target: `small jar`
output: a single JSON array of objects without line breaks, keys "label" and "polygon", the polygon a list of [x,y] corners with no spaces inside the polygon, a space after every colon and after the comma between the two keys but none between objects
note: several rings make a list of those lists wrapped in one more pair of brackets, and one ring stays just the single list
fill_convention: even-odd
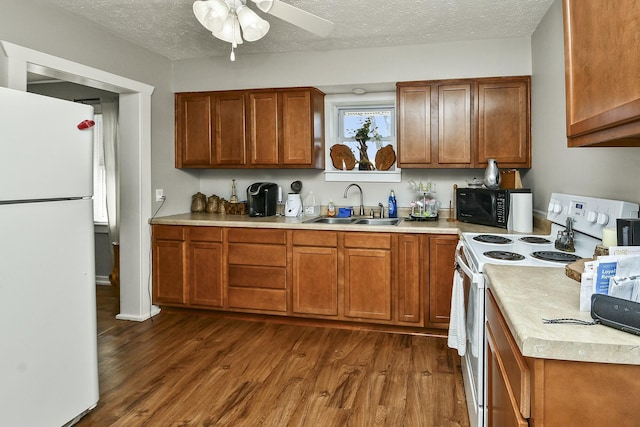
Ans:
[{"label": "small jar", "polygon": [[206,197],[203,193],[199,192],[192,196],[191,211],[191,212],[196,213],[201,213],[205,211],[206,205]]},{"label": "small jar", "polygon": [[218,203],[219,199],[217,196],[213,195],[208,198],[208,202],[206,208],[206,212],[209,213],[216,213],[218,210]]}]

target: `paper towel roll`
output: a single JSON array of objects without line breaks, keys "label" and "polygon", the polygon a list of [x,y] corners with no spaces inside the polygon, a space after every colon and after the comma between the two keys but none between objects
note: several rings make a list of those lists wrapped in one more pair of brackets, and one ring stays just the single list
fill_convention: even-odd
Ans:
[{"label": "paper towel roll", "polygon": [[510,198],[510,215],[508,221],[508,228],[513,231],[525,233],[531,233],[533,229],[532,202],[532,193],[511,193]]}]

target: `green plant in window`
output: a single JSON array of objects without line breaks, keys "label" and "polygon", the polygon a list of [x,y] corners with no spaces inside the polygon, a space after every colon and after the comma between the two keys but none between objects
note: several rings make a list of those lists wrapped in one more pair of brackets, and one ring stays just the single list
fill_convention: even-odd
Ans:
[{"label": "green plant in window", "polygon": [[370,116],[363,122],[362,126],[355,131],[354,138],[359,144],[359,150],[360,158],[358,163],[359,165],[359,170],[374,170],[375,168],[373,163],[369,159],[367,152],[368,148],[366,143],[373,137],[374,141],[379,141],[381,138],[374,126],[372,129],[372,121]]}]

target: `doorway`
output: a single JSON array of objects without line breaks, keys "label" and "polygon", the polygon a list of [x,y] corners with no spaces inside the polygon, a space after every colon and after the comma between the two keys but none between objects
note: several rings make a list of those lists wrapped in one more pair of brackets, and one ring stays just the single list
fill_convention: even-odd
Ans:
[{"label": "doorway", "polygon": [[[102,157],[96,148],[101,149],[102,143],[94,144],[94,200],[94,213],[95,259],[96,283],[100,285],[110,285],[109,276],[113,269],[113,264],[115,260],[107,222],[106,213],[105,174],[99,172],[104,171]],[[27,83],[27,92],[85,104],[93,106],[96,122],[95,130],[100,127],[100,117],[102,113],[101,103],[105,100],[117,103],[118,93],[106,91],[56,79],[52,79],[28,72]],[[103,132],[96,132],[93,137],[100,136]]]},{"label": "doorway", "polygon": [[121,190],[120,197],[120,284],[120,313],[115,317],[125,320],[143,321],[158,313],[159,309],[151,304],[149,288],[150,284],[150,233],[147,221],[151,214],[151,97],[154,87],[130,79],[20,46],[4,41],[0,41],[5,56],[0,58],[7,72],[5,84],[9,88],[26,91],[28,73],[33,73],[119,94],[121,150],[120,155]]}]

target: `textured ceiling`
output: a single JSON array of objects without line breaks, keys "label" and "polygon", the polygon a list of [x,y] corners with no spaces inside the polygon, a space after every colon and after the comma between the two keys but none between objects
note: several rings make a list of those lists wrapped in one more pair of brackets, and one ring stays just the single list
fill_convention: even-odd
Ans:
[{"label": "textured ceiling", "polygon": [[[272,24],[269,33],[262,39],[252,43],[246,42],[237,49],[237,54],[295,51],[319,51],[339,49],[409,45],[448,41],[530,36],[554,0],[295,0],[282,0],[285,2],[334,22],[333,32],[327,38],[321,38],[277,18],[260,12],[254,3],[248,0],[247,5]],[[173,60],[210,56],[229,55],[230,45],[213,37],[195,18],[192,11],[193,0],[39,0],[83,17],[127,40]]]}]

